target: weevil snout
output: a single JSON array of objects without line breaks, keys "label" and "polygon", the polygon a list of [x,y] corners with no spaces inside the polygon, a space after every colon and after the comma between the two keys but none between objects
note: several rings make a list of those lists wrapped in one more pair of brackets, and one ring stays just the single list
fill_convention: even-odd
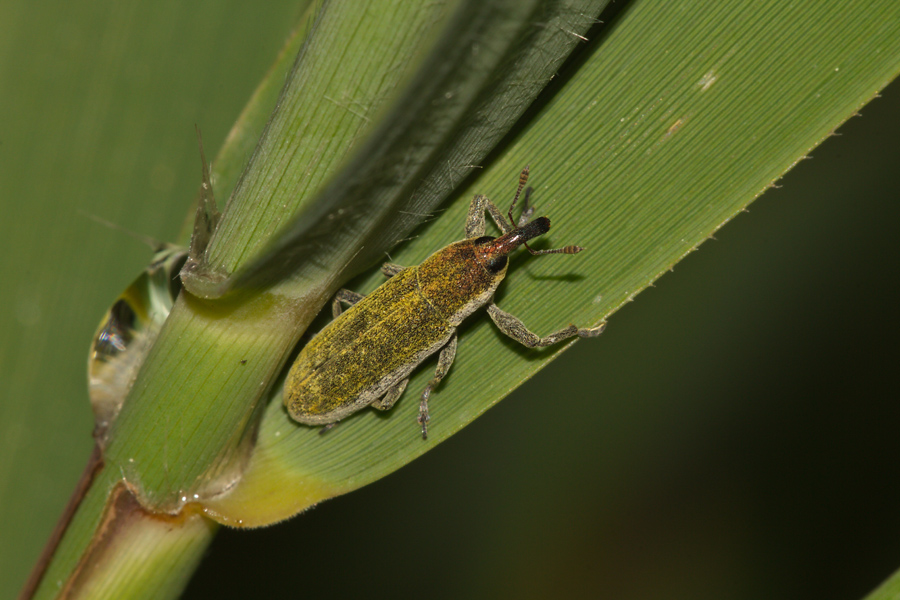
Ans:
[{"label": "weevil snout", "polygon": [[548,232],[550,228],[550,220],[546,217],[540,217],[520,227],[516,227],[507,233],[496,239],[488,237],[484,238],[484,246],[481,252],[486,264],[500,257],[504,257],[521,245],[535,238]]},{"label": "weevil snout", "polygon": [[507,255],[522,244],[533,255],[556,254],[576,254],[585,249],[574,245],[556,249],[534,250],[529,247],[527,242],[548,232],[551,225],[548,217],[540,217],[521,226],[518,226],[496,239],[487,236],[478,240],[481,261],[491,272],[499,272],[507,265]]}]

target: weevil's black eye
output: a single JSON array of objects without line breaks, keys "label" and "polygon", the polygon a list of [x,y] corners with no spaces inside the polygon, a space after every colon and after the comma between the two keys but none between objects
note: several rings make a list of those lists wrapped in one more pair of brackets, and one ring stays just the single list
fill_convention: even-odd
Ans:
[{"label": "weevil's black eye", "polygon": [[477,238],[474,242],[475,245],[483,245],[493,241],[496,238],[489,236],[484,236]]},{"label": "weevil's black eye", "polygon": [[504,269],[507,265],[508,259],[506,255],[502,255],[491,258],[487,263],[486,268],[492,273],[498,273]]}]

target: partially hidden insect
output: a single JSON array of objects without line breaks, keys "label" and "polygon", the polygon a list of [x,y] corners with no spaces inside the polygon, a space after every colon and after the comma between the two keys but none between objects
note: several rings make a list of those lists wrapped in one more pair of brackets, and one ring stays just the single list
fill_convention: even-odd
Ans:
[{"label": "partially hidden insect", "polygon": [[[543,337],[533,334],[519,319],[496,306],[491,299],[507,272],[508,254],[522,244],[533,255],[578,253],[584,249],[578,246],[533,251],[526,242],[549,231],[551,223],[546,216],[530,220],[535,208],[529,207],[530,187],[525,191],[523,212],[517,222],[511,216],[529,175],[528,166],[520,174],[518,188],[508,211],[508,222],[493,202],[484,195],[474,196],[465,223],[465,238],[436,252],[419,265],[406,268],[387,262],[381,270],[390,279],[367,296],[341,289],[332,301],[334,320],[319,332],[302,350],[290,370],[285,383],[283,401],[291,417],[302,424],[331,426],[368,405],[380,410],[390,410],[406,388],[411,372],[429,356],[440,350],[436,372],[421,396],[418,418],[423,438],[427,438],[429,417],[428,402],[432,391],[449,371],[457,349],[456,328],[472,313],[487,303],[487,313],[502,332],[529,348],[548,346],[576,336],[591,337],[599,335],[606,324],[591,328],[567,327]],[[489,213],[503,234],[497,238],[485,235],[485,210]],[[343,313],[342,304],[352,305]]]}]

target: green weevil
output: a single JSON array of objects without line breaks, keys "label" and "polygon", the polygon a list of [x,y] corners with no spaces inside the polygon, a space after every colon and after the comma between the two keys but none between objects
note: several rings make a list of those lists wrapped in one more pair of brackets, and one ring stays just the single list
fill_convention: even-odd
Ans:
[{"label": "green weevil", "polygon": [[[519,319],[495,306],[491,298],[508,270],[508,254],[522,244],[533,255],[578,253],[584,249],[578,246],[533,251],[526,242],[549,231],[551,223],[546,216],[530,220],[535,208],[529,206],[530,188],[525,191],[523,212],[517,222],[511,216],[529,175],[528,166],[520,174],[518,188],[509,209],[507,221],[495,204],[484,195],[474,196],[465,223],[465,238],[438,251],[417,266],[406,268],[388,262],[381,269],[389,279],[368,296],[341,289],[332,302],[334,319],[303,348],[290,370],[285,383],[283,401],[291,417],[302,424],[326,426],[323,432],[348,416],[368,406],[388,411],[405,391],[411,372],[429,356],[440,350],[436,372],[422,393],[418,418],[424,440],[427,436],[429,418],[428,403],[432,391],[447,374],[457,351],[456,328],[473,312],[488,303],[487,313],[502,332],[530,348],[548,346],[576,336],[593,337],[603,332],[604,324],[591,328],[566,327],[543,338],[534,334]],[[485,210],[489,213],[503,234],[498,238],[485,235]],[[343,303],[351,307],[342,313]]]}]

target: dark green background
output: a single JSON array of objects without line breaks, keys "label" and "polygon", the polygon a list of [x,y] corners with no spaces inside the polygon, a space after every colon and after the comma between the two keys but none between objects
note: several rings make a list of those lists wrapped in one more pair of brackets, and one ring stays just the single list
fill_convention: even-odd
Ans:
[{"label": "dark green background", "polygon": [[[608,597],[625,598],[859,598],[900,565],[900,452],[896,395],[899,174],[900,89],[890,89],[762,198],[612,319],[602,338],[579,343],[531,382],[450,441],[387,479],[268,530],[221,533],[186,596],[193,598],[297,597],[486,598]],[[81,5],[8,1],[0,10],[0,337],[0,598],[18,587],[58,515],[90,451],[90,416],[84,387],[86,347],[103,310],[147,262],[149,249],[83,216],[91,213],[160,239],[173,239],[200,180],[193,125],[202,127],[209,155],[217,148],[298,16],[290,2],[238,9],[225,2],[96,3]]]}]

